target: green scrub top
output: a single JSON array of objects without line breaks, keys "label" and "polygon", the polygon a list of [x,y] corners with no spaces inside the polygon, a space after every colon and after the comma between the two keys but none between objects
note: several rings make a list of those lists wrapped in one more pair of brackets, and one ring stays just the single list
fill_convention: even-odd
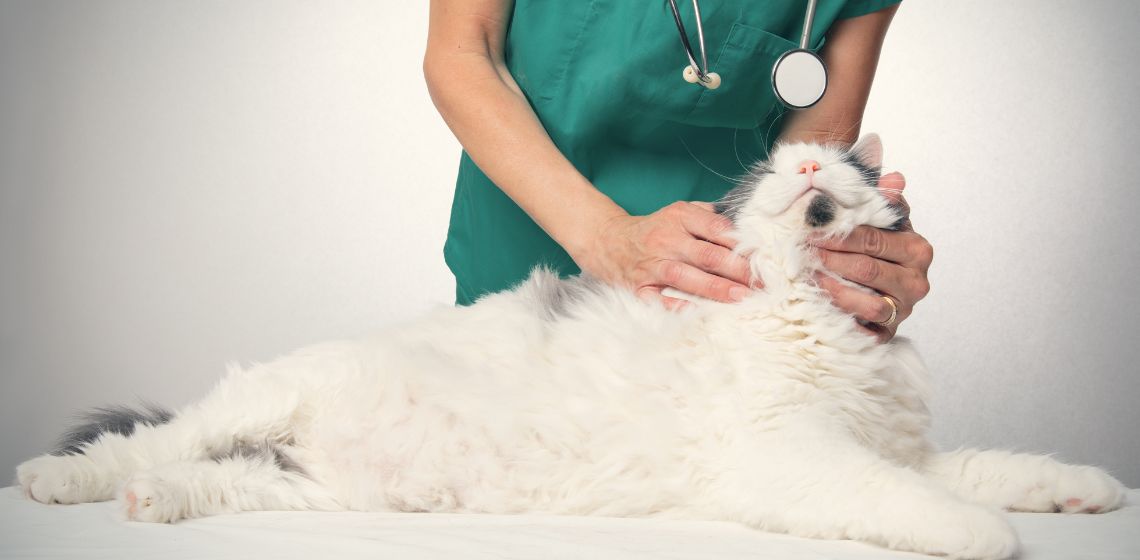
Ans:
[{"label": "green scrub top", "polygon": [[[771,92],[771,68],[780,54],[798,47],[807,0],[708,0],[700,4],[709,68],[722,76],[722,84],[716,91],[683,81],[682,71],[688,62],[667,0],[515,0],[504,49],[505,63],[556,146],[592,184],[632,215],[647,215],[677,200],[715,201],[733,186],[727,177],[740,177],[750,163],[763,158],[779,133],[778,120],[784,111]],[[523,280],[540,263],[566,275],[580,272],[570,256],[484,174],[465,152],[461,159],[444,256],[456,279],[456,303],[466,305],[487,293],[503,290]],[[896,4],[898,0],[819,0],[810,44],[817,50],[833,21],[863,15]],[[694,16],[689,0],[677,0],[687,32],[699,59]]]}]

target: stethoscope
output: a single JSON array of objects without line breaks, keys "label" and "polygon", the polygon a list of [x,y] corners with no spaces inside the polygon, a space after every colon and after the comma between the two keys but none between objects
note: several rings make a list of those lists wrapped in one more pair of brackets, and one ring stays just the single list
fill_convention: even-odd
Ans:
[{"label": "stethoscope", "polygon": [[[779,102],[792,109],[805,109],[817,103],[824,95],[827,85],[827,71],[822,59],[808,48],[816,8],[817,0],[808,0],[803,30],[798,48],[790,50],[781,55],[773,66],[771,81],[774,92]],[[695,17],[700,55],[699,65],[686,32],[675,0],[668,0],[690,64],[683,69],[683,77],[686,82],[699,84],[711,90],[717,89],[722,83],[721,75],[709,71],[698,0],[692,0]]]}]

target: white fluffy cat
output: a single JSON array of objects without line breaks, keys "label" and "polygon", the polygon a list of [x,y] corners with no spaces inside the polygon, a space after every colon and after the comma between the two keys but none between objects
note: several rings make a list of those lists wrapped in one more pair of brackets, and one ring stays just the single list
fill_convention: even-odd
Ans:
[{"label": "white fluffy cat", "polygon": [[[859,224],[890,228],[900,217],[876,189],[882,150],[878,137],[869,134],[850,150],[801,144],[783,145],[720,204],[764,288],[736,305],[699,301],[678,312],[639,300],[626,290],[538,271],[515,289],[485,297],[471,307],[440,309],[419,321],[363,340],[317,345],[240,372],[235,368],[208,397],[169,418],[105,416],[121,426],[88,426],[59,451],[19,465],[18,482],[28,496],[43,503],[76,503],[120,498],[130,520],[160,522],[247,510],[339,510],[520,513],[669,517],[729,521],[806,537],[861,540],[892,548],[960,558],[1006,558],[1016,554],[1019,540],[999,509],[1096,513],[1118,508],[1124,494],[1121,484],[1098,468],[1065,465],[1047,457],[975,450],[938,453],[927,440],[927,373],[913,347],[902,338],[883,345],[862,333],[811,279],[821,265],[804,244],[810,232],[844,236]],[[814,176],[796,172],[805,159],[820,163]]]}]

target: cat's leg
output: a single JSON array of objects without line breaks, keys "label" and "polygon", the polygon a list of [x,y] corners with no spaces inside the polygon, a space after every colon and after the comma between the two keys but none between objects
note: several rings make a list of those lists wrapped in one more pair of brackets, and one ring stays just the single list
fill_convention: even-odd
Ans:
[{"label": "cat's leg", "polygon": [[964,502],[915,471],[892,464],[851,440],[850,436],[795,433],[772,438],[771,443],[737,455],[730,462],[749,466],[748,470],[726,476],[721,502],[737,509],[732,518],[760,528],[813,538],[861,540],[894,549],[965,559],[1005,559],[1015,555],[1020,545],[1016,534],[1000,511]]},{"label": "cat's leg", "polygon": [[964,499],[969,501],[1017,511],[1083,513],[1099,513],[1114,510],[1124,501],[1125,489],[1121,483],[1099,468],[1089,466],[1067,465],[1046,456],[1010,453],[1006,451],[964,449],[958,451],[934,454],[928,459],[925,470],[928,475]]},{"label": "cat's leg", "polygon": [[147,522],[174,522],[180,520],[241,511],[284,511],[305,510],[336,511],[345,509],[328,489],[288,462],[279,460],[279,452],[265,447],[251,452],[244,452],[214,461],[185,461],[167,464],[133,474],[120,491],[120,500],[129,520]]},{"label": "cat's leg", "polygon": [[46,454],[18,465],[17,481],[27,496],[43,503],[71,504],[112,499],[117,488],[133,473],[167,463],[202,460],[226,454],[242,442],[287,443],[292,436],[293,419],[300,405],[300,393],[294,380],[273,373],[263,366],[247,372],[233,372],[204,400],[183,410],[168,423],[157,425],[136,424],[130,435],[108,432],[81,446],[77,454]]}]

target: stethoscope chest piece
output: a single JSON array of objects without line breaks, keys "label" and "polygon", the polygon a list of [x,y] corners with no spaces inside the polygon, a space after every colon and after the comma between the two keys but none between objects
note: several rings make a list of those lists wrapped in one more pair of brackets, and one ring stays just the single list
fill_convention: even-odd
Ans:
[{"label": "stethoscope chest piece", "polygon": [[810,50],[801,48],[787,51],[777,60],[772,71],[772,84],[775,94],[780,102],[792,109],[802,109],[814,106],[823,96],[827,87],[827,75],[826,68],[821,58]]}]

